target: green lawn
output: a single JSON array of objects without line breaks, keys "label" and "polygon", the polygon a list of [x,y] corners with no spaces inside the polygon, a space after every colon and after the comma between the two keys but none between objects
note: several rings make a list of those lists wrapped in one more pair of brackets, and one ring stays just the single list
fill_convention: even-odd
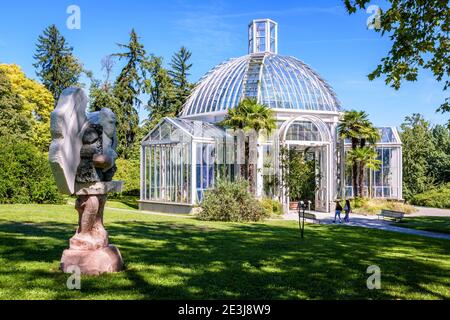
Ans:
[{"label": "green lawn", "polygon": [[[121,209],[107,209],[105,220],[112,242],[119,247],[126,263],[125,272],[97,277],[82,277],[82,291],[68,291],[65,286],[67,277],[58,270],[60,257],[76,227],[77,216],[72,206],[17,205],[13,206],[0,206],[0,299],[251,299],[450,299],[450,241],[336,225],[307,225],[305,241],[300,240],[296,222],[274,221],[256,224],[232,224],[204,222],[176,217],[147,215]],[[382,273],[382,290],[368,290],[366,286],[366,268],[371,265],[379,265]]]},{"label": "green lawn", "polygon": [[450,234],[450,217],[417,217],[411,218],[407,217],[396,225],[402,227],[428,231]]}]

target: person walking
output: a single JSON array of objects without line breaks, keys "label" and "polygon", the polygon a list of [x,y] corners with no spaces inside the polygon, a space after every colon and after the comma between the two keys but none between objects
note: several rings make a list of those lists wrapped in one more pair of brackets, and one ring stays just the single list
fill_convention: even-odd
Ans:
[{"label": "person walking", "polygon": [[347,199],[345,203],[344,209],[345,213],[344,222],[349,223],[349,215],[351,211],[351,207],[350,200]]},{"label": "person walking", "polygon": [[339,200],[336,200],[335,216],[334,219],[333,223],[336,223],[336,218],[339,218],[339,223],[342,223],[341,217],[341,213],[343,209],[341,205]]}]

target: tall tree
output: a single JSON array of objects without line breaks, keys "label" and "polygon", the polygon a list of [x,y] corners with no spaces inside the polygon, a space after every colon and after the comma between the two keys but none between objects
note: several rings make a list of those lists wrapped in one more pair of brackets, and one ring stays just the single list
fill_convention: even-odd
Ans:
[{"label": "tall tree", "polygon": [[435,125],[431,130],[431,136],[434,147],[434,152],[431,153],[428,160],[429,166],[429,174],[433,177],[436,184],[444,184],[450,182],[450,130],[447,126],[439,125]]},{"label": "tall tree", "polygon": [[24,103],[17,92],[12,89],[11,83],[5,71],[0,68],[0,137],[6,137],[13,140],[12,136],[21,140],[30,140],[28,133],[31,129],[31,125],[30,121],[24,112],[25,108]]},{"label": "tall tree", "polygon": [[82,66],[73,54],[73,48],[70,47],[55,25],[51,25],[44,30],[43,34],[39,36],[37,45],[36,46],[37,50],[34,56],[35,63],[33,65],[36,69],[36,74],[44,85],[52,94],[56,104],[62,91],[69,87],[78,85],[79,78],[83,70]]},{"label": "tall tree", "polygon": [[184,47],[181,47],[180,50],[173,55],[170,65],[171,69],[168,74],[171,76],[176,87],[176,102],[177,106],[176,115],[181,111],[181,107],[186,101],[191,92],[192,86],[187,79],[190,75],[189,71],[193,65],[190,61],[192,53]]},{"label": "tall tree", "polygon": [[[276,127],[276,121],[271,109],[258,103],[256,99],[245,98],[236,108],[229,109],[228,114],[222,122],[221,124],[225,127],[235,130],[244,130],[253,135],[252,140],[257,144],[259,140],[260,134],[263,130],[266,134],[270,134]],[[256,193],[256,180],[255,159],[259,156],[251,157],[250,154],[250,149],[257,150],[257,145],[250,146],[250,140],[245,139],[245,177],[248,177],[251,192]]]},{"label": "tall tree", "polygon": [[[367,113],[360,111],[351,110],[344,113],[343,117],[338,127],[339,137],[344,140],[348,138],[351,142],[351,147],[353,151],[359,148],[366,148],[367,143],[374,144],[380,139],[380,134],[378,129],[374,127],[372,123],[369,121]],[[359,186],[358,173],[358,166],[361,164],[357,160],[350,163],[352,170],[352,184],[354,188],[354,194],[358,196],[358,190],[362,190],[362,186]]]},{"label": "tall tree", "polygon": [[90,111],[98,111],[104,108],[109,108],[112,110],[117,111],[121,102],[114,96],[114,91],[112,87],[106,85],[99,80],[93,79],[91,83],[90,90]]},{"label": "tall tree", "polygon": [[164,117],[176,116],[177,112],[176,94],[176,90],[168,71],[163,66],[163,59],[160,57],[152,56],[146,61],[145,66],[146,72],[148,76],[145,82],[145,91],[149,96],[149,100],[147,106],[147,108],[150,114],[147,129],[151,129]]},{"label": "tall tree", "polygon": [[9,105],[14,107],[15,112],[19,112],[22,116],[26,118],[31,127],[27,133],[28,138],[42,151],[47,151],[50,143],[50,114],[54,107],[54,100],[51,93],[41,84],[34,80],[27,78],[23,71],[16,65],[0,64],[0,70],[7,78],[10,84],[7,88],[10,90],[9,95],[13,94],[21,100]]},{"label": "tall tree", "polygon": [[433,177],[429,174],[431,165],[428,161],[430,155],[434,153],[434,147],[430,130],[430,124],[419,114],[414,114],[411,116],[406,117],[404,122],[401,126],[401,138],[403,145],[403,191],[405,199],[409,200],[416,194],[421,193],[429,189],[434,184]]},{"label": "tall tree", "polygon": [[[436,80],[444,82],[444,92],[449,87],[450,65],[450,43],[449,39],[450,23],[450,11],[448,0],[388,0],[390,8],[385,11],[380,10],[379,25],[374,29],[383,35],[387,33],[392,41],[392,46],[388,54],[369,76],[370,81],[384,75],[386,84],[398,89],[403,81],[416,81],[419,73],[419,68],[428,69],[433,73]],[[365,10],[372,0],[344,0],[347,10],[350,14],[354,13],[359,9]],[[441,106],[438,110],[450,112],[450,98],[447,98]]]},{"label": "tall tree", "polygon": [[114,95],[114,87],[110,80],[112,71],[114,64],[113,56],[109,55],[102,59],[101,63],[102,69],[105,72],[103,81],[96,79],[92,76],[91,78],[90,95],[90,111],[98,111],[104,108],[108,108],[116,110],[118,109],[119,101]]},{"label": "tall tree", "polygon": [[139,126],[139,118],[137,109],[141,106],[142,102],[139,97],[143,88],[143,82],[145,78],[145,72],[143,68],[143,64],[145,60],[146,52],[143,45],[140,43],[139,38],[134,29],[130,32],[130,39],[128,44],[119,44],[119,47],[125,51],[113,55],[126,62],[115,83],[114,88],[114,95],[119,104],[113,108],[117,118],[118,154],[124,158],[128,158],[131,149],[135,143],[135,139]]},{"label": "tall tree", "polygon": [[105,73],[104,78],[104,82],[103,86],[106,92],[110,89],[111,85],[110,81],[111,75],[115,64],[114,57],[111,55],[107,55],[109,56],[104,57],[101,62],[101,68]]}]

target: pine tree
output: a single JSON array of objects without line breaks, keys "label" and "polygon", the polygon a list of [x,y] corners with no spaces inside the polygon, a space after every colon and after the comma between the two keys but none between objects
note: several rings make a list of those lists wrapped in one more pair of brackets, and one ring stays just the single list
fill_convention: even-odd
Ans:
[{"label": "pine tree", "polygon": [[51,25],[44,30],[43,35],[39,35],[36,53],[34,56],[36,62],[32,65],[36,68],[36,74],[44,85],[52,94],[56,104],[62,91],[69,87],[79,85],[78,81],[83,68],[77,59],[73,54],[73,48],[70,47],[55,25]]},{"label": "pine tree", "polygon": [[126,61],[125,65],[117,79],[114,86],[114,95],[117,100],[118,105],[112,109],[115,112],[117,120],[118,150],[119,155],[127,159],[130,155],[130,151],[133,146],[139,126],[139,118],[137,109],[142,103],[139,97],[143,87],[143,82],[145,78],[145,73],[142,67],[145,60],[146,52],[143,45],[139,42],[139,38],[133,28],[130,34],[130,39],[129,44],[119,44],[119,47],[125,51],[112,55]]},{"label": "pine tree", "polygon": [[189,61],[192,55],[192,53],[184,47],[181,47],[180,50],[173,55],[170,65],[171,69],[168,74],[172,77],[173,82],[176,87],[176,114],[179,114],[181,107],[186,101],[191,92],[192,86],[187,79],[190,75],[189,71],[193,65]]},{"label": "pine tree", "polygon": [[172,117],[176,115],[177,111],[177,105],[176,90],[168,71],[163,66],[163,59],[160,57],[151,56],[145,64],[146,71],[148,74],[148,78],[145,82],[145,91],[149,96],[149,100],[147,106],[149,113],[149,120],[146,125],[147,130],[151,130],[163,117]]}]

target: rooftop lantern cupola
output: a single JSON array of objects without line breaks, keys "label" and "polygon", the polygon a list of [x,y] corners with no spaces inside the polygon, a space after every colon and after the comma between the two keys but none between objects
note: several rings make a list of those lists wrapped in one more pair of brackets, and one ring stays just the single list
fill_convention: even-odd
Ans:
[{"label": "rooftop lantern cupola", "polygon": [[249,26],[249,54],[263,53],[268,52],[278,54],[278,25],[275,21],[268,19],[258,19],[251,22]]}]

